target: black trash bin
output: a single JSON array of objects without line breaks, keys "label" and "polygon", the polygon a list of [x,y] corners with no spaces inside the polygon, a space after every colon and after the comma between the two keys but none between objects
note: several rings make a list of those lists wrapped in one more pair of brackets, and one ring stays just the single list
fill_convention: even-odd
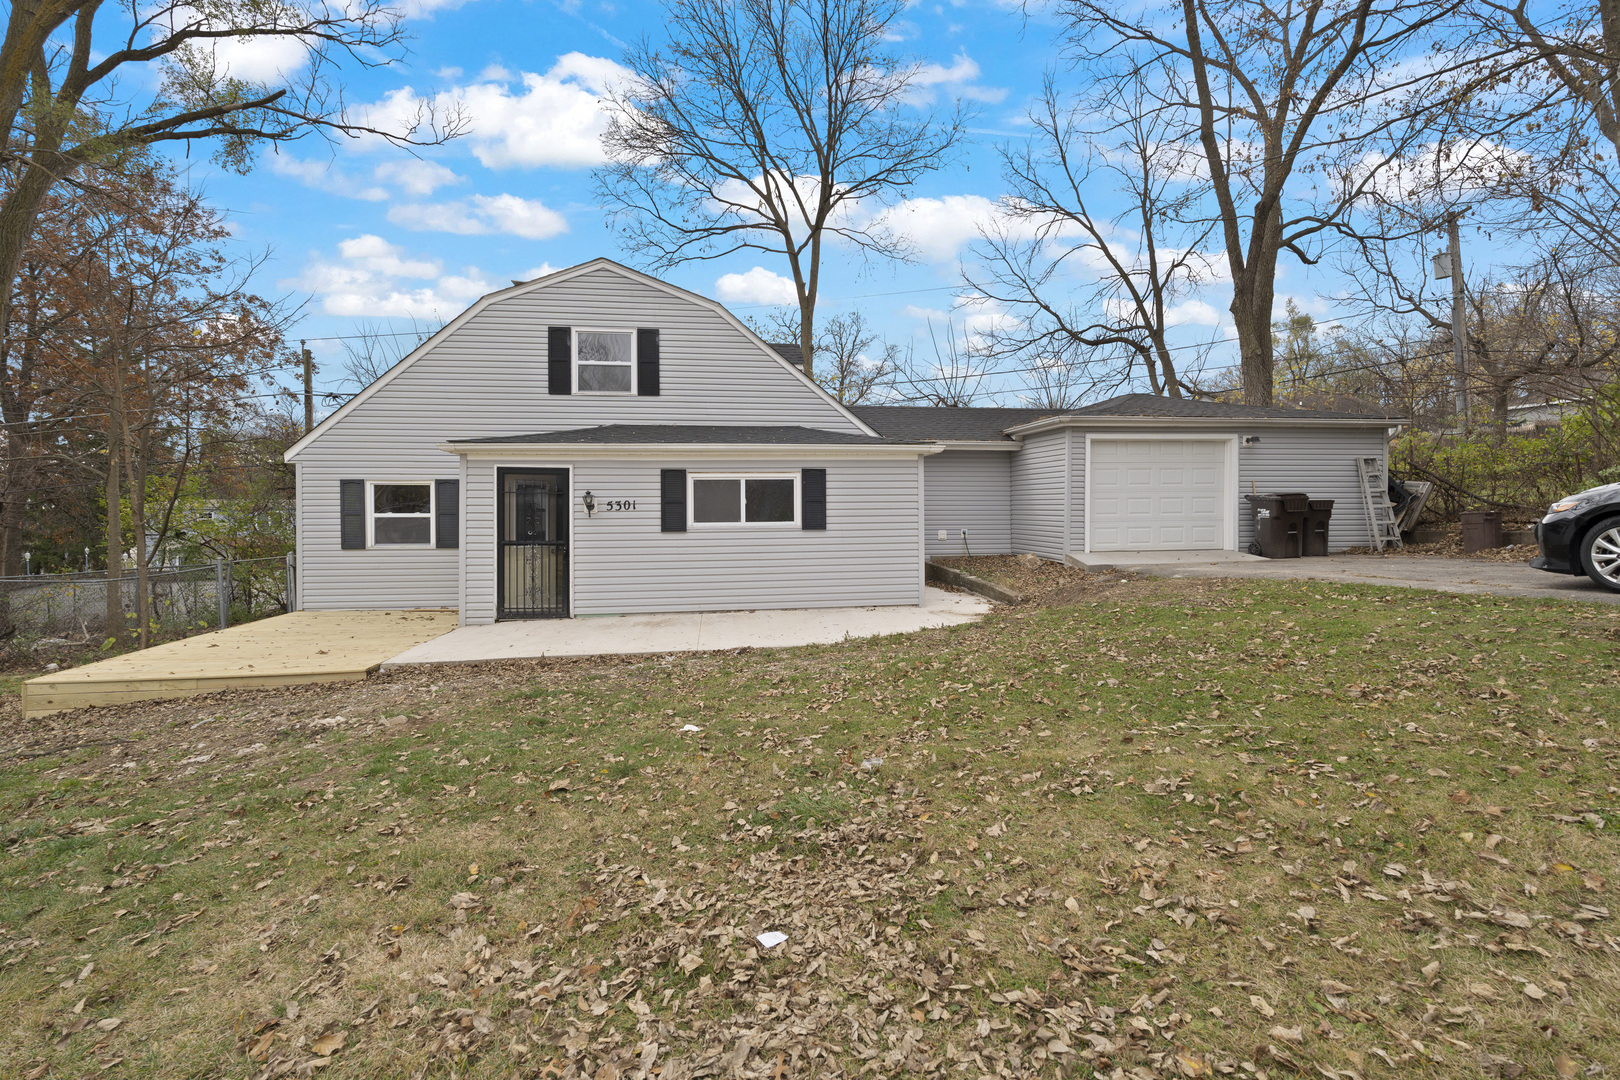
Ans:
[{"label": "black trash bin", "polygon": [[1303,555],[1308,556],[1327,556],[1329,552],[1329,541],[1330,521],[1335,500],[1327,499],[1309,499],[1307,505],[1304,521]]},{"label": "black trash bin", "polygon": [[1305,529],[1305,518],[1310,497],[1303,493],[1268,493],[1263,495],[1252,494],[1245,497],[1254,509],[1255,519],[1255,541],[1251,548],[1259,548],[1256,553],[1268,558],[1299,558],[1303,552]]}]

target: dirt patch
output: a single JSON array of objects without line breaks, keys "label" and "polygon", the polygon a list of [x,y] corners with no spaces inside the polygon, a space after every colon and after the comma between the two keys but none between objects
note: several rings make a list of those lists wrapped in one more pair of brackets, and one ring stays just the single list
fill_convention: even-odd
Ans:
[{"label": "dirt patch", "polygon": [[942,558],[934,561],[1013,590],[1025,598],[1025,603],[1045,607],[1058,607],[1123,600],[1152,604],[1174,600],[1197,603],[1196,594],[1207,591],[1209,580],[1161,578],[1123,571],[1096,573],[1047,560],[1031,563],[1024,556],[998,555]]},{"label": "dirt patch", "polygon": [[993,555],[938,558],[931,561],[950,567],[1013,590],[1029,600],[1039,600],[1051,592],[1087,582],[1095,576],[1084,570],[1046,559],[1032,560],[1027,556]]},{"label": "dirt patch", "polygon": [[[1526,563],[1537,555],[1539,549],[1535,543],[1511,545],[1499,548],[1470,552],[1464,550],[1460,524],[1426,528],[1423,532],[1438,531],[1445,532],[1443,539],[1430,543],[1407,543],[1403,549],[1394,549],[1379,553],[1368,547],[1350,548],[1345,554],[1365,554],[1405,557],[1421,556],[1453,558],[1502,563]],[[1504,532],[1523,530],[1531,527],[1531,523],[1503,523]]]}]

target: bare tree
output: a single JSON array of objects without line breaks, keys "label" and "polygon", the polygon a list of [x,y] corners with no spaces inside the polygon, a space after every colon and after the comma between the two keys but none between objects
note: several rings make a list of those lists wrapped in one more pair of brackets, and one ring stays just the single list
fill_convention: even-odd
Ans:
[{"label": "bare tree", "polygon": [[909,249],[875,211],[944,163],[963,135],[964,113],[918,113],[908,101],[915,96],[920,65],[894,56],[887,46],[904,0],[665,0],[666,45],[642,42],[624,58],[636,79],[608,90],[613,117],[603,140],[610,162],[595,174],[596,186],[627,248],[656,270],[751,250],[784,258],[794,282],[806,372],[813,372],[814,316],[825,245],[836,238],[868,256],[905,257]]},{"label": "bare tree", "polygon": [[833,317],[826,322],[818,335],[817,354],[825,363],[813,378],[826,390],[846,406],[869,403],[889,395],[902,364],[901,348],[893,343],[879,343],[879,334],[870,327],[862,313],[856,311]]},{"label": "bare tree", "polygon": [[419,323],[413,317],[410,331],[393,331],[385,329],[385,323],[363,322],[356,327],[356,333],[343,339],[345,382],[354,385],[357,391],[370,385],[444,326],[442,321]]},{"label": "bare tree", "polygon": [[1479,0],[1470,9],[1486,33],[1508,44],[1517,53],[1531,55],[1573,100],[1584,106],[1584,111],[1616,154],[1620,154],[1620,2],[1601,0],[1597,3],[1573,2],[1544,3],[1532,9],[1526,0]]},{"label": "bare tree", "polygon": [[[1050,77],[1041,100],[1028,116],[1037,133],[1026,144],[1002,150],[1004,172],[1011,191],[1001,202],[999,220],[986,229],[976,253],[984,269],[963,271],[971,293],[996,301],[1016,317],[989,338],[988,355],[1022,358],[1040,395],[1058,391],[1059,408],[1101,384],[1117,388],[1145,375],[1152,393],[1180,397],[1182,392],[1169,333],[1180,317],[1173,304],[1208,279],[1202,247],[1216,224],[1196,219],[1196,209],[1206,187],[1198,175],[1202,159],[1137,92],[1117,124],[1097,115],[1093,105],[1066,104]],[[1094,211],[1090,198],[1103,190],[1130,200],[1125,217]],[[1074,277],[1096,285],[1074,287]]]},{"label": "bare tree", "polygon": [[[401,129],[378,127],[349,112],[334,76],[342,62],[370,68],[390,64],[403,55],[402,14],[383,0],[307,5],[239,0],[203,4],[182,0],[107,5],[95,0],[15,0],[0,50],[0,253],[0,324],[6,323],[11,287],[50,189],[89,168],[119,168],[129,152],[164,142],[210,142],[221,165],[241,171],[250,167],[254,146],[292,140],[312,130],[356,136],[367,132],[400,142],[438,141],[457,134],[464,124],[459,113],[438,117],[426,103]],[[292,42],[302,55],[274,80],[255,82],[232,72],[215,51],[217,44],[251,40]]]},{"label": "bare tree", "polygon": [[1469,97],[1478,82],[1501,77],[1487,43],[1449,56],[1459,0],[1303,0],[1280,7],[1262,0],[1183,0],[1163,8],[1122,8],[1105,0],[1065,0],[1071,52],[1089,77],[1085,90],[1111,110],[1158,115],[1174,135],[1198,142],[1210,192],[1207,213],[1220,229],[1233,292],[1231,308],[1240,351],[1244,398],[1249,404],[1268,405],[1274,400],[1270,335],[1278,259],[1285,253],[1312,265],[1336,236],[1353,231],[1356,212],[1406,153],[1433,140],[1450,108]]},{"label": "bare tree", "polygon": [[972,352],[965,352],[958,346],[955,326],[948,323],[944,348],[940,344],[931,320],[927,324],[933,354],[932,359],[919,359],[914,350],[908,352],[895,377],[895,393],[899,402],[944,407],[965,407],[973,405],[982,390],[987,374],[983,366],[975,366]]}]

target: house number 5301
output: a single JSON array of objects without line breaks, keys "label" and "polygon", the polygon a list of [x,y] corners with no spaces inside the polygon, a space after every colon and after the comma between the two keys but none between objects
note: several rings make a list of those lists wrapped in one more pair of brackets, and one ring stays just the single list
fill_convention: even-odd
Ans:
[{"label": "house number 5301", "polygon": [[634,500],[608,500],[604,502],[603,506],[606,511],[629,511],[636,509],[636,504]]}]

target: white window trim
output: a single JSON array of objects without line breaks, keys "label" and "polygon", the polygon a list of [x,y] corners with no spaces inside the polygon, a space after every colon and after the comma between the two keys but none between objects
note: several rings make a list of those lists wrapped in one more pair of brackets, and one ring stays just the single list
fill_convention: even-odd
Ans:
[{"label": "white window trim", "polygon": [[[406,480],[366,481],[366,510],[367,548],[381,550],[417,550],[434,548],[436,544],[437,498],[437,486],[433,480]],[[429,524],[428,542],[419,544],[377,544],[375,540],[375,489],[377,485],[396,486],[427,486],[429,494],[429,509],[426,516]],[[388,515],[383,517],[419,517],[423,515]]]},{"label": "white window trim", "polygon": [[[687,523],[689,529],[797,529],[801,527],[802,498],[801,485],[802,473],[798,471],[790,472],[694,472],[689,470],[687,474]],[[751,479],[791,480],[793,484],[793,518],[789,521],[750,522],[745,520],[734,522],[698,522],[695,517],[695,481],[700,480],[733,480],[744,481]],[[741,491],[742,513],[746,518],[746,487]]]},{"label": "white window trim", "polygon": [[[634,396],[639,392],[638,377],[639,364],[638,349],[638,335],[635,329],[626,329],[622,327],[587,327],[571,327],[571,392],[576,395],[595,396]],[[582,333],[624,334],[630,337],[630,387],[628,391],[582,391],[579,385],[579,340]]]}]

